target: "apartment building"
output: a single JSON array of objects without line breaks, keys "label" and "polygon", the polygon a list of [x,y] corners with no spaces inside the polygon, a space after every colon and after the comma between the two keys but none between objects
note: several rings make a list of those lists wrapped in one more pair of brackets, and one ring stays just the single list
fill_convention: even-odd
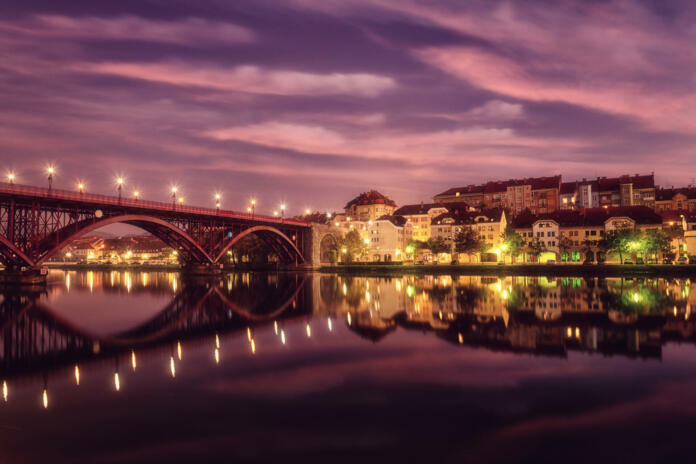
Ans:
[{"label": "apartment building", "polygon": [[696,188],[690,186],[685,188],[657,188],[655,196],[655,211],[696,211]]},{"label": "apartment building", "polygon": [[406,245],[412,238],[412,230],[413,224],[408,222],[403,216],[386,215],[368,223],[367,240],[369,247],[369,256],[372,261],[402,261],[404,258],[404,249]]},{"label": "apartment building", "polygon": [[453,247],[457,235],[465,228],[469,228],[475,231],[482,240],[487,244],[489,251],[489,256],[482,256],[482,260],[497,261],[497,257],[493,251],[499,244],[501,240],[501,236],[504,232],[507,226],[507,220],[505,212],[502,208],[492,208],[479,211],[472,211],[456,213],[450,212],[442,214],[434,218],[431,225],[431,236],[434,240],[440,238]]},{"label": "apartment building", "polygon": [[412,225],[412,236],[413,240],[426,241],[431,237],[431,222],[433,217],[446,213],[449,209],[454,208],[458,205],[466,210],[467,207],[466,203],[453,202],[446,205],[435,203],[425,204],[421,202],[420,204],[404,205],[395,210],[393,216],[400,216],[406,219],[406,221]]}]

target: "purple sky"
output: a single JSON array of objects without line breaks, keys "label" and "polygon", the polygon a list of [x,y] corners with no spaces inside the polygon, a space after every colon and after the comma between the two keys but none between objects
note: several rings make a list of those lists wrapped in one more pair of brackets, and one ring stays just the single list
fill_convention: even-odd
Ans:
[{"label": "purple sky", "polygon": [[167,200],[170,186],[176,182],[188,203],[212,206],[215,189],[223,192],[223,207],[243,210],[252,195],[258,199],[258,211],[270,211],[285,200],[291,213],[312,209],[338,209],[356,193],[375,187],[401,204],[423,200],[451,186],[517,176],[564,174],[567,179],[655,171],[658,184],[677,185],[692,183],[696,138],[696,7],[692,1],[549,1],[427,0],[161,1],[5,1],[0,16],[0,169],[16,171],[18,182],[45,185],[43,170],[50,161],[56,165],[55,187],[72,189],[81,178],[91,192],[113,192],[116,174],[126,177],[126,192],[137,187],[146,199]]}]

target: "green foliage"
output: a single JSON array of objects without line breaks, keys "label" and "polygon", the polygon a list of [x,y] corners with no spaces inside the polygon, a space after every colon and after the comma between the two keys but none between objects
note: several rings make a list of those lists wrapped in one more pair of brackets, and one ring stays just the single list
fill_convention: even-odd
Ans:
[{"label": "green foliage", "polygon": [[443,238],[439,237],[435,239],[431,238],[427,240],[426,244],[428,249],[434,254],[447,253],[451,251],[451,246],[445,242]]},{"label": "green foliage", "polygon": [[364,241],[357,230],[351,230],[343,237],[338,246],[340,249],[340,254],[344,262],[350,263],[357,259],[366,256],[368,251],[368,246]]},{"label": "green foliage", "polygon": [[660,252],[665,253],[669,253],[671,250],[671,243],[672,239],[665,232],[658,230],[651,230],[646,233],[641,242],[641,250],[646,256],[650,256]]},{"label": "green foliage", "polygon": [[538,257],[542,253],[547,250],[544,244],[537,238],[533,238],[527,246],[527,252],[529,255]]},{"label": "green foliage", "polygon": [[623,263],[623,255],[635,252],[637,253],[641,251],[642,239],[642,234],[638,231],[630,229],[618,229],[609,232],[606,236],[606,244],[602,245],[605,246],[607,251],[613,251],[618,253],[621,262]]},{"label": "green foliage", "polygon": [[508,226],[503,234],[501,234],[502,243],[501,245],[501,249],[504,254],[508,254],[513,257],[518,256],[521,252],[524,246],[524,240],[520,234],[516,233],[512,227]]},{"label": "green foliage", "polygon": [[474,229],[466,227],[461,230],[455,237],[455,250],[459,253],[463,253],[470,255],[479,252],[484,241]]}]

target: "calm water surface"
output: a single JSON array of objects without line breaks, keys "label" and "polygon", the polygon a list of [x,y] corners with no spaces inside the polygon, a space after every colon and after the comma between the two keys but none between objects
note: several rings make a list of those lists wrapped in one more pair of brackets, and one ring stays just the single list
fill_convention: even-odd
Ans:
[{"label": "calm water surface", "polygon": [[692,313],[696,298],[690,280],[448,276],[354,277],[323,275],[241,273],[210,280],[189,281],[174,273],[52,271],[46,291],[34,293],[3,291],[0,301],[0,382],[0,463],[281,462],[454,462],[663,462],[690,457],[696,425],[696,317]]}]

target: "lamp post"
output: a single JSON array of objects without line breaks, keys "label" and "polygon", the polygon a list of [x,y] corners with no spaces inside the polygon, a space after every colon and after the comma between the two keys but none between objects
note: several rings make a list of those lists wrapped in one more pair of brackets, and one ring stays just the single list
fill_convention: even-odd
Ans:
[{"label": "lamp post", "polygon": [[215,194],[216,205],[216,209],[219,214],[220,211],[221,202],[220,204],[221,197],[222,196],[218,193]]},{"label": "lamp post", "polygon": [[9,172],[11,173],[8,173],[8,181],[10,185],[14,185],[15,175],[13,172]]},{"label": "lamp post", "polygon": [[122,195],[122,189],[124,181],[124,179],[120,177],[116,180],[117,185],[118,197],[119,203],[120,203]]},{"label": "lamp post", "polygon": [[49,166],[47,169],[47,174],[48,174],[47,178],[48,182],[48,187],[49,191],[52,189],[52,185],[54,170],[53,166]]},{"label": "lamp post", "polygon": [[139,199],[140,193],[138,190],[135,190],[133,193],[134,199],[137,201]]},{"label": "lamp post", "polygon": [[174,185],[171,189],[172,197],[172,205],[174,209],[176,205],[177,190],[177,187],[175,186]]},{"label": "lamp post", "polygon": [[284,219],[284,214],[286,205],[285,204],[281,204],[280,206],[281,214],[281,221],[285,220]]},{"label": "lamp post", "polygon": [[81,195],[85,193],[84,192],[85,187],[84,183],[80,182],[79,181],[77,188],[78,186],[78,190]]},{"label": "lamp post", "polygon": [[252,218],[253,220],[255,209],[256,199],[252,199],[251,202],[251,212]]}]

